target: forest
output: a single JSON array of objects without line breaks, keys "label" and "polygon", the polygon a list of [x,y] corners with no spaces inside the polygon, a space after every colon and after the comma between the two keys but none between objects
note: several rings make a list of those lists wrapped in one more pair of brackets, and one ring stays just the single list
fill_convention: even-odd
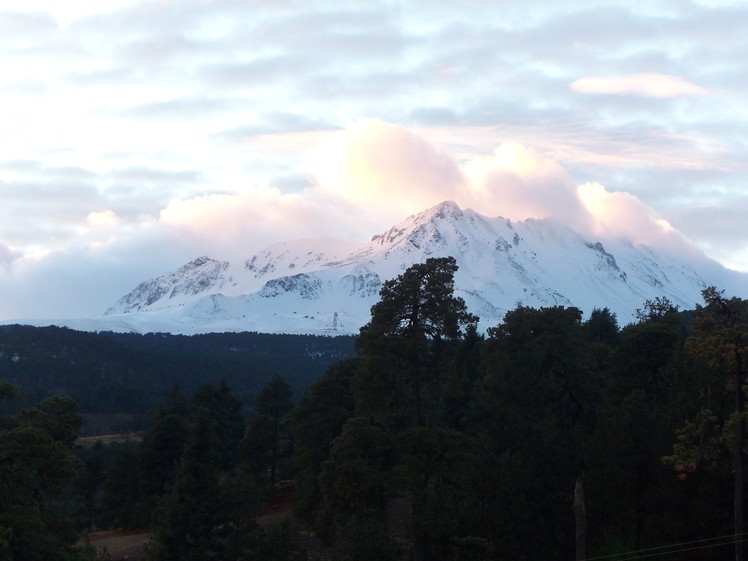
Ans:
[{"label": "forest", "polygon": [[79,332],[64,327],[0,326],[0,377],[17,388],[22,396],[19,401],[0,403],[0,412],[11,413],[32,405],[48,395],[63,394],[74,399],[86,421],[78,434],[102,434],[108,431],[133,431],[149,427],[166,394],[176,385],[189,395],[201,384],[226,382],[245,406],[250,407],[262,387],[280,372],[297,396],[322,375],[330,364],[353,355],[355,339],[349,336],[333,337],[252,333],[217,333],[189,336],[160,333],[140,334],[103,332],[99,333]]},{"label": "forest", "polygon": [[[148,561],[207,560],[454,561],[513,560],[744,559],[745,358],[748,351],[748,302],[708,287],[692,311],[680,311],[666,299],[643,302],[635,323],[624,326],[604,307],[586,317],[575,307],[530,308],[519,305],[484,335],[453,289],[454,259],[441,258],[414,265],[384,284],[370,319],[355,340],[355,352],[333,361],[301,391],[288,382],[302,374],[283,370],[265,378],[257,391],[245,389],[246,377],[228,369],[216,380],[210,357],[182,361],[212,372],[203,382],[183,387],[177,383],[162,391],[141,439],[119,444],[76,445],[82,409],[71,396],[41,395],[38,402],[4,409],[0,424],[0,560],[107,560],[109,555],[86,544],[86,534],[109,528],[150,532],[144,555]],[[290,491],[292,508],[279,522],[266,524],[268,508]],[[0,397],[5,404],[19,403],[17,378],[0,383]],[[162,351],[154,339],[124,347],[135,356]]]}]

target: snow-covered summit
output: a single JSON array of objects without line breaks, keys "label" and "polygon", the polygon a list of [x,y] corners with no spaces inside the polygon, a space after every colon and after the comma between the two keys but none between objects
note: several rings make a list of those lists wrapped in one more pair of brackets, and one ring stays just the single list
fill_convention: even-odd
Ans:
[{"label": "snow-covered summit", "polygon": [[225,282],[231,280],[226,278],[225,273],[230,264],[224,261],[219,261],[203,256],[184,265],[175,271],[161,277],[141,283],[131,292],[124,296],[113,306],[107,310],[106,315],[121,313],[128,313],[161,308],[168,302],[177,303],[182,303],[217,286],[223,286]]},{"label": "snow-covered summit", "polygon": [[645,301],[663,295],[684,309],[699,301],[701,289],[711,284],[731,289],[747,277],[727,270],[703,257],[686,263],[670,255],[623,240],[590,240],[552,220],[527,220],[515,223],[503,218],[489,218],[448,201],[409,217],[363,244],[326,240],[305,240],[275,244],[240,263],[228,263],[203,257],[161,277],[142,283],[106,312],[107,317],[133,325],[158,323],[170,331],[185,332],[246,329],[279,332],[355,332],[366,321],[384,280],[392,278],[411,265],[431,257],[454,256],[460,268],[455,279],[456,290],[481,319],[482,328],[497,324],[506,312],[521,303],[529,306],[574,305],[588,313],[595,307],[609,307],[625,323]]},{"label": "snow-covered summit", "polygon": [[481,319],[481,329],[500,323],[505,313],[520,304],[534,307],[560,305],[580,307],[585,313],[605,306],[618,315],[620,323],[628,323],[647,298],[666,297],[685,310],[701,300],[701,289],[713,284],[735,294],[748,286],[748,275],[728,270],[696,252],[685,258],[623,240],[589,239],[551,219],[531,219],[515,222],[499,217],[487,217],[447,201],[404,220],[363,244],[331,240],[303,240],[277,243],[239,262],[230,262],[201,257],[165,275],[140,284],[108,310],[95,329],[120,329],[185,333],[244,330],[295,333],[354,333],[369,320],[371,306],[377,301],[382,282],[396,276],[411,265],[433,257],[455,256],[459,269],[455,277],[456,292]]}]

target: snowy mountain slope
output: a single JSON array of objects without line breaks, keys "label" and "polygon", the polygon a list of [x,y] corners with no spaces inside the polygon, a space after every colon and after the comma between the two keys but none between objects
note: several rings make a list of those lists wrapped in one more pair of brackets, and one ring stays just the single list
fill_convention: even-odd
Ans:
[{"label": "snowy mountain slope", "polygon": [[101,329],[187,333],[236,330],[297,333],[354,333],[368,320],[371,306],[376,302],[383,281],[393,278],[411,265],[431,257],[454,256],[460,268],[455,277],[456,292],[481,319],[481,329],[498,324],[505,313],[520,304],[534,307],[560,305],[580,307],[586,314],[596,307],[609,307],[625,325],[648,298],[666,297],[685,310],[701,300],[701,289],[712,284],[733,293],[748,292],[748,275],[727,269],[695,252],[687,260],[626,241],[586,239],[552,219],[512,222],[506,219],[486,217],[448,201],[410,217],[364,244],[327,240],[305,240],[275,244],[241,262],[233,263],[201,257],[175,271],[143,283],[119,300],[97,323]]},{"label": "snowy mountain slope", "polygon": [[303,240],[275,244],[240,263],[217,261],[206,256],[200,257],[170,273],[142,283],[106,311],[105,315],[157,310],[182,306],[199,294],[206,295],[218,293],[229,295],[247,294],[260,289],[265,283],[278,277],[278,271],[285,273],[302,273],[317,270],[321,267],[334,266],[347,255],[356,253],[362,249],[361,244],[332,240]]},{"label": "snowy mountain slope", "polygon": [[217,261],[204,256],[184,265],[175,271],[151,281],[144,282],[139,285],[131,292],[124,296],[113,306],[107,310],[106,314],[124,313],[158,309],[169,303],[176,304],[182,304],[188,301],[193,297],[213,288],[220,288],[230,281],[230,277],[226,278],[226,272],[230,265],[227,261]]}]

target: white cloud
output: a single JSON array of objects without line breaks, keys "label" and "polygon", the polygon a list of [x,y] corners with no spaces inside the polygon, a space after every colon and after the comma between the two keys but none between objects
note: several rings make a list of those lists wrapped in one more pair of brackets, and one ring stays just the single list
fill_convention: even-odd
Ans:
[{"label": "white cloud", "polygon": [[623,192],[610,192],[600,183],[587,183],[579,186],[577,191],[580,200],[594,219],[591,232],[601,237],[625,239],[637,244],[641,244],[676,253],[688,252],[694,254],[699,252],[694,244],[675,228],[657,212],[633,195]]},{"label": "white cloud", "polygon": [[553,217],[576,228],[584,227],[587,219],[586,214],[576,195],[574,181],[560,165],[528,147],[515,142],[505,142],[500,145],[491,157],[480,157],[465,163],[464,168],[471,189],[465,198],[479,211],[487,214],[498,215],[515,220]]},{"label": "white cloud", "polygon": [[93,211],[88,214],[85,221],[92,227],[97,228],[108,227],[112,227],[116,226],[120,223],[120,219],[114,211],[108,209],[103,211]]},{"label": "white cloud", "polygon": [[48,0],[24,0],[23,7],[24,11],[30,13],[41,12],[51,13],[61,24],[66,24],[74,20],[84,17],[91,17],[92,13],[97,11],[102,12],[108,12],[120,7],[125,6],[132,3],[132,0],[109,0],[105,3],[92,2],[89,0],[71,0],[64,2],[51,2]]},{"label": "white cloud", "polygon": [[170,231],[181,243],[195,252],[195,256],[205,253],[217,258],[241,259],[247,258],[254,252],[270,244],[291,239],[329,236],[335,230],[330,216],[332,209],[325,209],[311,198],[296,194],[283,194],[278,189],[266,187],[254,187],[235,193],[213,194],[184,199],[173,199],[160,213],[159,224]]},{"label": "white cloud", "polygon": [[322,193],[328,192],[369,215],[369,223],[379,223],[380,227],[387,227],[409,215],[446,200],[453,200],[463,207],[469,207],[488,215],[500,215],[514,220],[553,217],[579,228],[584,227],[588,216],[576,193],[576,183],[561,166],[528,147],[515,142],[504,142],[489,156],[473,156],[460,165],[450,153],[403,126],[369,119],[359,121],[328,139],[315,157],[318,185]]},{"label": "white cloud", "polygon": [[315,174],[321,187],[334,193],[346,200],[365,207],[370,212],[391,217],[395,214],[407,215],[447,199],[454,199],[464,181],[460,169],[450,156],[420,136],[400,125],[396,125],[373,119],[363,119],[327,139],[321,147],[315,158]]},{"label": "white cloud", "polygon": [[0,270],[5,269],[6,271],[9,270],[14,261],[19,257],[20,257],[20,253],[14,250],[9,246],[5,244],[0,241]]},{"label": "white cloud", "polygon": [[570,89],[578,93],[591,94],[618,95],[628,95],[658,98],[673,98],[688,95],[705,95],[709,93],[707,89],[676,76],[651,73],[640,73],[627,75],[607,77],[587,77],[576,80],[570,84]]},{"label": "white cloud", "polygon": [[609,191],[599,183],[587,183],[580,186],[559,163],[520,143],[508,141],[500,144],[491,156],[473,156],[460,164],[448,153],[411,130],[379,121],[369,120],[354,124],[327,143],[318,162],[323,171],[318,178],[321,189],[330,189],[350,204],[390,222],[382,225],[387,226],[429,206],[448,198],[488,216],[501,216],[517,221],[529,218],[552,218],[583,234],[601,238],[623,238],[639,243],[679,252],[695,250],[695,246],[669,224],[659,213],[630,193]]}]

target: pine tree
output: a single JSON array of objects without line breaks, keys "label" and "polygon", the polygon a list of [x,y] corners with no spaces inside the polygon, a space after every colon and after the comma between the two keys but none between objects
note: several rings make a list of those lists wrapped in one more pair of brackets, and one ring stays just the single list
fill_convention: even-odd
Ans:
[{"label": "pine tree", "polygon": [[242,445],[245,457],[257,473],[268,470],[271,484],[275,485],[280,459],[291,454],[290,429],[290,412],[293,405],[291,399],[292,394],[289,386],[281,376],[276,376],[262,389],[256,400],[254,417],[250,421]]},{"label": "pine tree", "polygon": [[[78,556],[73,547],[76,536],[71,520],[58,511],[55,503],[75,475],[75,466],[72,454],[73,445],[81,420],[76,404],[66,397],[54,396],[42,400],[36,407],[23,410],[14,417],[0,418],[0,529],[0,558],[4,561],[68,561]],[[0,393],[9,397],[15,393],[10,385],[3,383],[0,387]]]},{"label": "pine tree", "polygon": [[457,267],[454,257],[429,258],[425,263],[413,265],[396,278],[385,282],[380,292],[380,301],[373,306],[371,321],[362,327],[357,347],[366,357],[366,362],[361,370],[357,383],[359,413],[369,415],[386,424],[404,424],[410,416],[410,426],[422,426],[425,421],[424,387],[438,370],[435,360],[443,342],[457,339],[465,328],[476,323],[479,319],[468,312],[464,300],[454,296],[454,277]]},{"label": "pine tree", "polygon": [[733,514],[736,561],[745,561],[745,545],[742,536],[745,531],[744,520],[744,474],[746,395],[746,363],[748,359],[748,300],[735,297],[727,298],[713,286],[703,290],[704,305],[697,305],[692,324],[695,334],[689,341],[689,350],[697,356],[704,358],[733,396],[734,405],[731,412],[721,420],[708,404],[700,410],[694,422],[688,422],[679,432],[673,455],[664,459],[675,465],[684,475],[705,462],[713,462],[720,443],[726,443],[732,456],[733,494]]}]

